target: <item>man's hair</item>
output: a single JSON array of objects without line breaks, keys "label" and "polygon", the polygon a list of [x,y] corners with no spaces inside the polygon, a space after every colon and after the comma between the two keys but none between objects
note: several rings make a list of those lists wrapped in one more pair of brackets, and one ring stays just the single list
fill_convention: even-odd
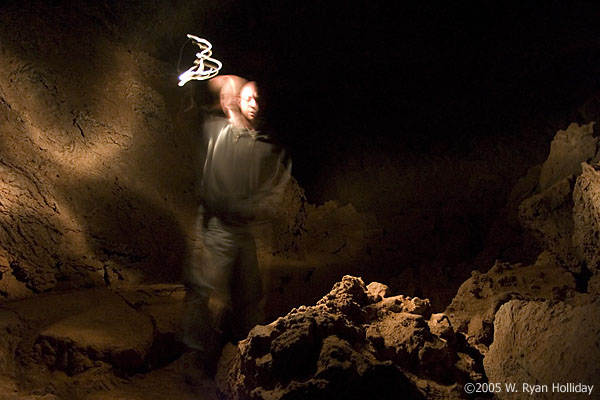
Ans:
[{"label": "man's hair", "polygon": [[238,109],[239,99],[240,93],[242,89],[247,83],[247,81],[239,77],[225,76],[223,83],[220,90],[220,103],[223,110],[227,115],[227,108]]},{"label": "man's hair", "polygon": [[248,81],[242,86],[239,92],[240,96],[241,94],[241,92],[247,87],[253,87],[260,95],[261,93],[259,92],[261,88],[260,87],[256,81]]}]

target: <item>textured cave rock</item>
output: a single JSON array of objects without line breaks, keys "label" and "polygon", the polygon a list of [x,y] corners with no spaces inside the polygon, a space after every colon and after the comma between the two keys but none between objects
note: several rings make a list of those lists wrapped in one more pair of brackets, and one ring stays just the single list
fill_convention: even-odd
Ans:
[{"label": "textured cave rock", "polygon": [[65,371],[72,375],[81,372],[94,366],[94,361],[103,361],[109,363],[122,370],[137,370],[142,366],[152,343],[153,335],[153,328],[149,318],[138,313],[129,307],[118,297],[107,296],[106,298],[98,299],[100,304],[75,315],[64,318],[46,327],[40,332],[35,345],[40,352],[44,362],[51,367]]},{"label": "textured cave rock", "polygon": [[60,393],[73,395],[107,389],[116,386],[117,376],[126,376],[163,367],[179,357],[183,349],[178,340],[184,291],[181,285],[163,284],[131,287],[116,292],[106,289],[86,289],[57,294],[46,294],[8,303],[0,307],[0,375],[12,382],[27,385],[18,392],[22,395],[31,389],[38,390],[53,381],[52,393]]},{"label": "textured cave rock", "polygon": [[539,192],[523,200],[519,207],[519,220],[527,232],[534,240],[538,249],[550,251],[562,266],[572,272],[577,279],[579,291],[597,290],[598,275],[600,271],[598,247],[598,234],[600,227],[598,217],[598,193],[600,186],[600,175],[597,171],[598,151],[598,139],[593,133],[593,123],[580,127],[573,123],[566,131],[559,131],[552,144],[551,152],[543,166],[539,180]]},{"label": "textured cave rock", "polygon": [[[0,17],[0,191],[0,300],[17,298],[54,289],[112,285],[178,278],[185,245],[184,238],[193,216],[193,190],[194,175],[189,161],[192,139],[189,131],[174,128],[173,96],[177,96],[172,67],[141,50],[144,42],[139,40],[137,48],[130,45],[128,31],[112,24],[133,10],[133,5],[124,5],[109,19],[103,7],[74,4],[74,10],[40,3],[37,7],[5,7]],[[131,29],[143,19],[128,23]]]},{"label": "textured cave rock", "polygon": [[[600,365],[598,361],[600,354],[600,311],[598,301],[592,302],[589,296],[582,296],[581,305],[573,305],[557,301],[529,301],[513,300],[501,306],[495,316],[494,329],[494,340],[484,360],[486,374],[490,382],[513,382],[520,383],[543,384],[550,386],[555,382],[569,382],[595,384],[600,374]],[[565,393],[536,393],[535,398],[551,398],[560,399],[565,398]],[[499,399],[515,397],[505,393],[495,394]]]},{"label": "textured cave rock", "polygon": [[600,173],[596,167],[593,167],[586,163],[582,163],[582,173],[577,179],[573,193],[573,215],[574,225],[573,238],[574,252],[578,261],[580,261],[583,267],[580,273],[580,279],[583,283],[581,289],[596,295],[600,294],[600,248],[599,244],[600,232]]},{"label": "textured cave rock", "polygon": [[452,302],[445,311],[457,333],[463,334],[468,342],[484,356],[487,352],[488,348],[494,339],[494,318],[499,308],[504,304],[514,299],[531,300],[537,299],[558,300],[570,300],[577,292],[575,278],[559,264],[549,252],[543,252],[538,258],[534,265],[513,264],[499,261],[486,273],[472,271],[472,277],[462,284]]},{"label": "textured cave rock", "polygon": [[[464,334],[468,342],[481,353],[488,382],[521,382],[550,385],[554,382],[594,382],[600,372],[597,365],[600,348],[597,339],[600,333],[600,315],[598,311],[598,256],[600,175],[597,170],[598,140],[590,124],[582,126],[571,124],[567,130],[558,132],[552,144],[549,156],[542,166],[531,169],[529,174],[515,186],[512,204],[521,202],[518,208],[518,219],[540,253],[533,265],[515,264],[498,261],[491,270],[484,274],[474,271],[471,278],[462,285],[452,303],[445,311],[459,335]],[[563,394],[540,394],[539,398],[563,398]],[[517,398],[506,393],[498,393],[497,398]]]},{"label": "textured cave rock", "polygon": [[594,132],[594,122],[580,126],[575,123],[570,124],[566,130],[559,130],[552,141],[550,147],[550,151],[548,157],[542,166],[539,179],[539,186],[541,191],[543,191],[569,175],[579,175],[581,172],[581,162],[598,162],[598,139]]},{"label": "textured cave rock", "polygon": [[237,347],[230,346],[220,361],[217,383],[228,399],[292,399],[365,398],[377,391],[378,398],[461,398],[463,394],[459,383],[482,378],[473,359],[462,351],[462,344],[456,338],[450,321],[444,314],[432,314],[429,301],[400,295],[387,298],[388,290],[383,284],[373,283],[367,287],[360,278],[346,276],[314,306],[301,306],[268,325],[255,327]]},{"label": "textured cave rock", "polygon": [[575,177],[572,175],[559,181],[547,189],[524,200],[519,207],[519,218],[521,223],[542,249],[548,249],[567,265],[575,264],[572,252],[572,239],[574,223],[572,214],[573,202],[572,197]]},{"label": "textured cave rock", "polygon": [[[0,303],[10,302],[0,308],[0,394],[7,399],[53,400],[72,389],[99,393],[94,399],[107,398],[102,390],[111,390],[112,398],[135,398],[145,390],[160,398],[190,399],[182,388],[165,385],[165,376],[176,385],[182,367],[149,372],[147,380],[131,381],[131,391],[117,391],[113,376],[161,368],[179,355],[177,340],[183,290],[180,286],[136,286],[139,281],[163,282],[178,279],[195,212],[193,156],[195,121],[180,120],[177,108],[181,101],[172,64],[163,63],[165,53],[177,48],[188,27],[215,8],[230,4],[183,0],[175,6],[157,1],[85,4],[75,1],[63,8],[56,2],[36,2],[36,7],[6,7],[0,14]],[[542,365],[564,359],[576,378],[577,355],[589,368],[590,380],[597,371],[592,363],[597,352],[597,310],[576,292],[597,296],[600,290],[598,143],[592,125],[571,125],[556,135],[545,164],[531,168],[509,196],[511,206],[522,203],[518,217],[543,251],[533,265],[499,262],[487,273],[473,272],[444,313],[433,313],[427,299],[392,295],[387,286],[346,279],[314,307],[300,307],[271,325],[256,328],[240,347],[227,349],[220,386],[234,397],[285,398],[373,397],[374,388],[387,388],[392,398],[462,397],[460,383],[482,379],[481,361],[490,380],[525,380],[519,357],[526,356],[528,372],[537,380],[562,378]],[[289,311],[289,304],[323,293],[350,266],[382,268],[395,286],[426,294],[434,305],[445,305],[474,266],[464,260],[484,246],[481,237],[511,182],[540,150],[523,145],[521,136],[511,145],[492,139],[482,144],[455,142],[475,149],[465,157],[451,154],[442,142],[439,155],[405,154],[391,158],[377,148],[352,150],[352,157],[332,157],[321,175],[323,196],[353,203],[310,204],[297,184],[290,187],[279,221],[259,238],[261,263],[269,266],[271,313],[281,315]],[[48,295],[49,291],[96,286],[123,287],[117,292],[93,289]],[[550,351],[561,347],[563,341],[570,346],[583,345],[570,353]],[[598,114],[590,102],[583,114],[590,119]],[[499,229],[489,235],[493,241],[506,234]],[[521,340],[518,344],[510,336],[517,331]],[[516,205],[507,214],[516,219]]]}]

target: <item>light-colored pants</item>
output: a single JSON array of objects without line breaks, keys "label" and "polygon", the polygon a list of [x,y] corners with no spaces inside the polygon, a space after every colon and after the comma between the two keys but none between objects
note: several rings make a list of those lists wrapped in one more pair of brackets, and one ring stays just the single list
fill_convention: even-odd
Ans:
[{"label": "light-colored pants", "polygon": [[196,225],[196,237],[201,239],[196,247],[190,250],[190,258],[184,276],[186,287],[185,305],[183,323],[183,339],[186,345],[197,350],[208,359],[218,357],[224,340],[230,339],[237,340],[242,339],[254,325],[261,323],[264,316],[261,304],[263,290],[257,258],[255,240],[249,228],[225,225],[217,216],[211,216],[205,221],[201,213]]}]

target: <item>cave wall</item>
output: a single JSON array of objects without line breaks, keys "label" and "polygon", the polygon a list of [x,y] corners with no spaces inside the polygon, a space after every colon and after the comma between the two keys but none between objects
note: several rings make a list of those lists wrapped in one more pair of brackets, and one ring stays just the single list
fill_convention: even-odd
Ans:
[{"label": "cave wall", "polygon": [[[342,9],[339,20],[329,23],[328,14],[335,6],[313,13],[310,7],[254,7],[226,2],[157,1],[87,3],[76,1],[7,2],[0,16],[0,191],[0,298],[13,298],[58,288],[179,279],[194,221],[196,168],[193,151],[197,137],[197,120],[182,112],[190,95],[202,96],[205,87],[194,81],[181,90],[176,85],[178,51],[186,32],[207,33],[219,50],[227,73],[257,72],[256,76],[268,79],[276,126],[287,132],[281,138],[295,150],[294,173],[299,181],[288,204],[287,214],[271,234],[275,249],[266,242],[261,245],[263,261],[280,262],[286,269],[299,260],[304,265],[297,281],[299,295],[303,284],[330,286],[350,266],[407,294],[429,297],[436,310],[446,305],[473,268],[489,268],[497,257],[504,258],[514,229],[496,223],[514,182],[547,155],[547,145],[561,123],[541,125],[550,100],[532,99],[523,110],[538,107],[541,111],[516,115],[514,124],[501,124],[520,105],[506,106],[514,88],[537,74],[547,82],[554,76],[547,66],[526,65],[529,69],[517,80],[497,84],[507,90],[481,102],[473,88],[460,92],[441,71],[448,62],[470,67],[458,74],[461,82],[479,71],[470,68],[477,53],[432,58],[420,45],[458,47],[462,36],[436,42],[433,34],[404,28],[417,38],[393,49],[376,40],[373,49],[361,47],[359,54],[375,58],[374,73],[358,80],[356,67],[343,69],[358,44],[366,44],[397,26],[385,11],[374,5],[364,24],[366,35],[341,41],[337,31],[353,30],[351,22],[366,5]],[[334,74],[312,77],[303,71],[306,54],[314,59],[325,55]],[[274,39],[270,33],[283,24],[305,25],[316,19],[323,24],[301,45],[302,32],[290,29]],[[499,53],[511,60],[505,70],[478,74],[486,94],[500,73],[517,71],[518,62],[505,47]],[[556,58],[580,60],[586,49],[561,41]],[[387,61],[416,49],[420,49],[396,77]],[[402,18],[426,19],[430,12],[443,20],[439,10],[408,8]],[[592,101],[581,114],[588,119],[597,115]],[[387,16],[379,30],[370,27],[381,13]],[[369,112],[355,119],[351,105]],[[500,46],[502,35],[494,30],[491,39]],[[328,92],[336,92],[335,107],[330,107]],[[410,87],[396,97],[399,81]],[[328,265],[320,275],[314,273],[315,265]],[[248,33],[263,31],[258,41]],[[325,51],[312,45],[319,39]],[[497,64],[491,57],[481,62]],[[556,97],[562,106],[567,97]],[[415,73],[428,66],[425,74]]]},{"label": "cave wall", "polygon": [[[195,177],[191,160],[194,136],[192,130],[176,129],[175,115],[180,104],[173,68],[149,53],[160,48],[148,27],[155,14],[136,20],[145,9],[126,3],[108,10],[105,4],[89,5],[75,3],[72,8],[59,3],[34,2],[28,7],[5,6],[0,15],[0,194],[0,278],[0,298],[12,298],[56,288],[111,284],[130,281],[178,279],[185,248],[185,240],[194,209],[193,181]],[[191,11],[183,6],[173,19],[184,17]],[[129,23],[117,25],[122,19]],[[148,33],[143,42],[138,39]],[[149,43],[155,47],[142,48]]]},{"label": "cave wall", "polygon": [[[400,137],[400,145],[363,141],[350,134],[340,145],[335,122],[325,148],[345,147],[319,156],[330,160],[314,167],[313,198],[338,200],[312,203],[299,183],[291,187],[278,223],[260,244],[260,260],[270,265],[270,317],[285,314],[292,306],[314,303],[342,274],[351,272],[390,284],[395,292],[430,298],[433,311],[442,310],[452,298],[447,320],[483,357],[489,381],[522,380],[521,371],[513,372],[523,354],[534,357],[535,376],[550,380],[566,378],[545,368],[567,353],[570,371],[597,361],[599,267],[598,240],[598,204],[600,181],[597,132],[589,121],[599,118],[597,100],[591,100],[580,114],[586,124],[562,126],[547,152],[556,127],[504,136],[483,130],[478,137],[425,138],[419,147],[419,131]],[[0,302],[58,289],[178,280],[194,222],[196,167],[193,157],[198,128],[193,117],[182,114],[184,95],[194,91],[177,89],[174,63],[180,40],[188,30],[200,31],[200,22],[218,7],[208,2],[130,2],[90,4],[58,1],[4,6],[0,15]],[[95,299],[100,300],[103,321],[114,320],[114,302],[129,311],[121,317],[131,323],[130,337],[145,341],[152,329],[161,331],[160,319],[144,320],[141,332],[127,307],[113,292],[96,297],[78,292],[72,300],[86,316],[74,316],[61,297],[37,297],[30,303],[15,302],[3,312],[5,323],[0,373],[14,370],[12,355],[27,328],[19,319],[57,318],[55,328],[97,316]],[[562,333],[551,340],[512,341],[515,325],[524,337],[539,337],[539,329]],[[532,249],[505,250],[520,240],[517,224],[524,224]],[[514,262],[529,251],[537,257],[536,262],[517,264],[492,261],[512,255]],[[547,350],[564,342],[577,348],[577,352],[557,353],[546,359]],[[179,313],[167,319],[175,336]],[[75,342],[76,353],[87,351],[87,341]],[[46,311],[62,303],[61,318]],[[52,338],[62,331],[50,329],[41,336]],[[178,305],[184,292],[177,285],[175,298]],[[446,133],[441,116],[434,127]],[[590,378],[597,375],[597,368],[588,370]]]}]

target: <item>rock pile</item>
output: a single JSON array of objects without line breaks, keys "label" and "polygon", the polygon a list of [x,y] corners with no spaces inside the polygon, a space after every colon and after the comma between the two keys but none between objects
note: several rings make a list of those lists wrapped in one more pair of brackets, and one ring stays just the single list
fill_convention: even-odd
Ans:
[{"label": "rock pile", "polygon": [[255,327],[246,339],[226,350],[220,362],[217,383],[227,399],[321,399],[344,398],[356,399],[370,397],[377,391],[377,398],[462,398],[462,382],[482,380],[481,371],[473,358],[468,354],[469,348],[460,336],[456,335],[448,317],[443,314],[432,314],[429,301],[400,295],[389,297],[389,289],[384,285],[375,282],[366,286],[360,277],[345,276],[333,289],[314,306],[301,306],[268,325]]}]

